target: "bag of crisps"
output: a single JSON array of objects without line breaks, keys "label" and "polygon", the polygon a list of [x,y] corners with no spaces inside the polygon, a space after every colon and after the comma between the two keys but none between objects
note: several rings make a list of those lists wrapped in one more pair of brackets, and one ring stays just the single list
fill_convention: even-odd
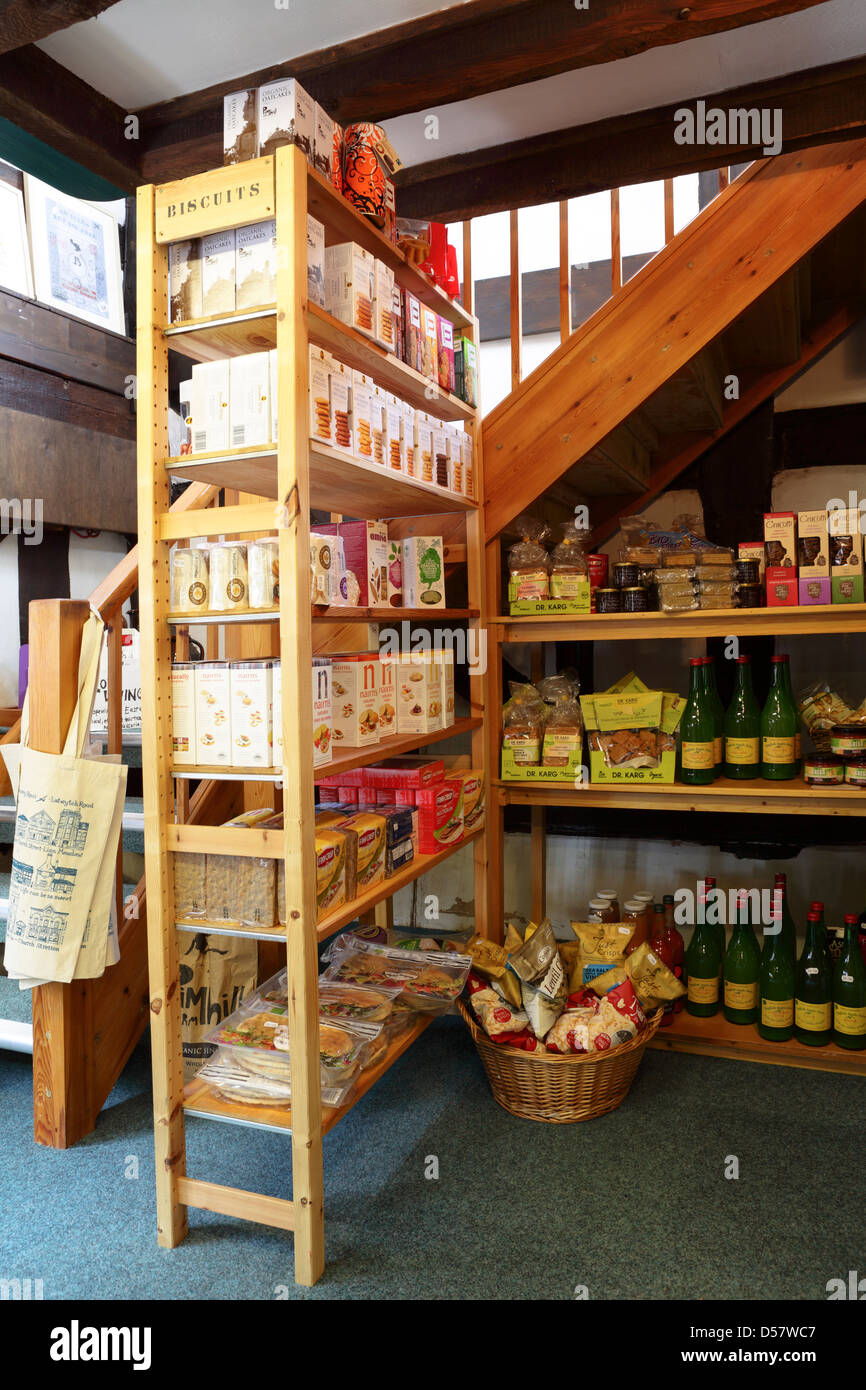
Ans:
[{"label": "bag of crisps", "polygon": [[652,948],[646,940],[629,956],[625,964],[626,973],[634,988],[641,1005],[646,1012],[653,1011],[665,1003],[685,995],[686,989]]},{"label": "bag of crisps", "polygon": [[468,941],[463,949],[472,959],[474,971],[495,989],[498,994],[510,1004],[518,1008],[521,1004],[520,982],[507,969],[508,956],[504,948],[486,937],[476,934]]},{"label": "bag of crisps", "polygon": [[590,983],[595,977],[608,971],[611,967],[624,965],[626,951],[634,931],[634,925],[626,923],[608,923],[598,922],[586,923],[573,921],[571,925],[579,941],[579,949],[570,980],[570,988],[572,992]]}]

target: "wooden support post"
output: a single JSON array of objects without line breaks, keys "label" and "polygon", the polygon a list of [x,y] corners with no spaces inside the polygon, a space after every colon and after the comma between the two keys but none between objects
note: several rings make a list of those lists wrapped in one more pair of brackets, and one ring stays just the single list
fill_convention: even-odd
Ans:
[{"label": "wooden support post", "polygon": [[620,192],[619,188],[610,189],[611,213],[611,267],[612,279],[611,290],[615,294],[622,286],[621,244],[620,223]]},{"label": "wooden support post", "polygon": [[307,173],[303,152],[290,145],[276,151],[276,212],[278,245],[286,249],[277,269],[277,349],[285,369],[280,372],[278,393],[279,429],[277,472],[281,589],[280,638],[282,654],[284,829],[285,842],[289,1049],[292,1057],[292,1195],[295,1217],[295,1279],[308,1286],[316,1282],[324,1269],[323,1161],[318,1022],[318,951],[316,885],[308,866],[315,862],[312,715],[310,692],[312,645],[309,582],[308,354],[297,352],[297,344],[305,342]]},{"label": "wooden support post", "polygon": [[675,234],[674,211],[674,184],[672,179],[665,179],[664,184],[664,237],[666,246],[672,240]]},{"label": "wooden support post", "polygon": [[[50,984],[33,989],[33,1048],[34,1138],[38,1144],[67,1149],[92,1130],[94,1123],[92,1029],[91,1021],[92,993],[88,980]],[[29,604],[30,675],[30,746],[39,751],[61,754],[77,698],[77,673],[82,631],[89,615],[89,603],[80,601],[42,600]]]},{"label": "wooden support post", "polygon": [[519,260],[518,210],[510,210],[509,217],[510,251],[510,330],[512,391],[519,386],[522,378],[522,293]]},{"label": "wooden support post", "polygon": [[559,314],[561,343],[570,335],[571,329],[570,257],[569,250],[569,204],[567,199],[559,202]]}]

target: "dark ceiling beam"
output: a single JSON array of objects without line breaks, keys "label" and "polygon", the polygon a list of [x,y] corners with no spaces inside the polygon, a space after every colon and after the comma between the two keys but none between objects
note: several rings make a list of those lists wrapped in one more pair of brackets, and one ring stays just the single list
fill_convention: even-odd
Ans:
[{"label": "dark ceiling beam", "polygon": [[586,9],[575,8],[574,0],[470,0],[314,53],[297,56],[270,67],[140,111],[145,152],[143,166],[149,178],[174,178],[221,162],[222,98],[228,93],[293,74],[338,121],[385,120],[647,51],[651,48],[724,31],[814,7],[827,0],[700,0],[689,7],[666,0],[592,0]]},{"label": "dark ceiling beam", "polygon": [[18,127],[126,192],[132,192],[141,181],[137,165],[139,141],[125,139],[126,112],[32,44],[0,57],[0,114]]},{"label": "dark ceiling beam", "polygon": [[[397,173],[398,205],[401,216],[434,216],[444,221],[456,221],[471,216],[579,196],[600,190],[720,167],[762,155],[760,150],[740,145],[692,145],[675,143],[675,112],[685,106],[694,110],[697,97],[684,101],[415,166]],[[786,153],[828,142],[855,138],[866,132],[866,57],[809,70],[703,97],[708,107],[781,109],[783,148]]]},{"label": "dark ceiling beam", "polygon": [[0,54],[34,43],[75,24],[93,18],[113,6],[118,0],[0,0]]}]

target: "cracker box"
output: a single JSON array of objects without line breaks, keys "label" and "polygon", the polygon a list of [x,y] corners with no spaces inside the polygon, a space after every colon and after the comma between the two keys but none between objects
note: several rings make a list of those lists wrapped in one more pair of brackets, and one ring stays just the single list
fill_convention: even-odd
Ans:
[{"label": "cracker box", "polygon": [[266,352],[243,354],[230,358],[229,384],[230,388],[230,436],[232,448],[253,447],[268,444],[271,438],[270,385],[270,354]]},{"label": "cracker box", "polygon": [[258,156],[272,155],[280,146],[293,143],[303,150],[308,160],[312,160],[314,137],[315,104],[295,78],[288,78],[266,84],[258,89],[257,119],[258,127]]},{"label": "cracker box", "polygon": [[176,242],[169,245],[169,321],[173,323],[202,317],[202,274],[200,242],[197,238]]},{"label": "cracker box", "polygon": [[318,657],[313,659],[312,676],[313,757],[314,768],[329,764],[333,759],[332,744],[332,662],[330,658]]},{"label": "cracker box", "polygon": [[330,179],[336,189],[341,193],[343,188],[343,178],[342,169],[344,133],[342,125],[334,120],[333,125],[333,140],[331,164],[329,174]]},{"label": "cracker box", "polygon": [[402,362],[406,360],[405,354],[406,350],[405,339],[403,294],[400,285],[395,284],[392,293],[392,315],[394,326],[394,345],[392,351]]},{"label": "cracker box", "polygon": [[346,365],[331,357],[329,363],[330,402],[333,434],[333,447],[349,456],[354,456],[354,433],[352,415],[352,371]]},{"label": "cracker box", "polygon": [[389,469],[405,473],[405,460],[403,444],[403,425],[402,402],[394,393],[385,393],[383,417],[384,425],[384,453],[386,465]]},{"label": "cracker box", "polygon": [[403,593],[405,606],[409,608],[445,608],[444,553],[442,536],[408,536],[403,540]]},{"label": "cracker box", "polygon": [[196,761],[195,708],[195,670],[197,663],[187,662],[174,662],[171,668],[172,746],[173,763],[178,766],[194,766]]},{"label": "cracker box", "polygon": [[434,483],[434,440],[433,436],[434,424],[431,416],[427,412],[416,411],[415,471],[414,476],[427,483]]},{"label": "cracker box", "polygon": [[373,453],[373,462],[382,467],[386,466],[387,462],[385,447],[385,428],[386,392],[376,385],[372,384],[370,394],[370,412],[371,434]]},{"label": "cracker box", "polygon": [[449,320],[437,315],[437,371],[439,385],[449,393],[453,393],[455,386],[455,360],[453,326]]},{"label": "cracker box", "polygon": [[375,258],[357,243],[349,242],[325,247],[325,276],[326,310],[339,320],[370,338],[374,337],[374,276]]},{"label": "cracker box", "polygon": [[439,669],[443,728],[452,726],[455,721],[455,674],[454,654],[453,650],[443,650],[434,654],[435,663]]},{"label": "cracker box", "polygon": [[276,659],[272,663],[272,737],[273,767],[278,768],[283,766],[283,746],[282,697],[281,661]]},{"label": "cracker box", "polygon": [[234,313],[236,306],[236,231],[232,229],[201,237],[202,316],[207,317]]},{"label": "cracker box", "polygon": [[346,900],[346,836],[337,828],[316,829],[315,838],[317,904],[317,920],[321,920],[327,913],[343,905]]},{"label": "cracker box", "polygon": [[332,181],[332,170],[334,150],[334,122],[322,106],[315,102],[314,109],[314,128],[312,158],[313,167],[325,177]]},{"label": "cracker box", "polygon": [[396,677],[397,711],[397,733],[424,733],[439,731],[443,726],[441,680],[440,669],[433,664],[430,653],[419,652],[401,659],[397,664]]},{"label": "cracker box", "polygon": [[269,364],[270,441],[275,443],[278,438],[278,390],[279,378],[277,349],[273,348],[268,352]]},{"label": "cracker box", "polygon": [[422,342],[423,329],[421,316],[422,308],[420,301],[408,290],[404,290],[403,295],[404,313],[403,313],[405,344],[404,361],[416,371],[421,372],[423,359]]},{"label": "cracker box", "polygon": [[828,515],[829,547],[832,603],[864,603],[864,551],[860,512],[856,507],[831,511]]},{"label": "cracker box", "polygon": [[312,343],[309,348],[309,376],[310,438],[329,445],[335,442],[334,424],[332,415],[331,392],[331,361],[328,352]]},{"label": "cracker box", "polygon": [[768,567],[766,579],[766,607],[798,606],[799,596],[798,582],[794,574],[786,574],[782,571]]},{"label": "cracker box", "polygon": [[223,100],[223,127],[224,165],[229,165],[256,158],[258,151],[257,124],[257,88],[251,87],[225,96]]},{"label": "cracker box", "polygon": [[229,670],[231,703],[232,765],[236,767],[255,767],[270,768],[273,764],[273,735],[272,662],[268,660],[233,662]]},{"label": "cracker box", "polygon": [[463,815],[464,833],[468,834],[482,827],[485,820],[486,810],[485,787],[482,773],[474,770],[461,770],[446,774],[446,780],[462,781],[463,801]]},{"label": "cracker box", "polygon": [[339,747],[365,747],[378,743],[379,736],[377,707],[381,682],[378,656],[374,653],[340,657],[332,662],[332,711],[333,741]]},{"label": "cracker box", "polygon": [[395,185],[390,178],[386,177],[384,181],[385,199],[385,218],[383,232],[392,243],[397,244],[397,229],[396,196]]},{"label": "cracker box", "polygon": [[464,495],[462,438],[464,432],[459,430],[455,427],[447,427],[448,445],[448,485],[450,490],[460,495]]},{"label": "cracker box", "polygon": [[456,394],[472,407],[476,407],[478,403],[478,386],[477,353],[475,343],[465,336],[460,336],[455,340],[454,351],[455,385]]},{"label": "cracker box", "polygon": [[771,513],[764,515],[764,537],[766,568],[767,581],[796,578],[797,552],[797,513]]},{"label": "cracker box", "polygon": [[195,667],[195,692],[196,766],[232,766],[232,736],[230,674],[228,664],[224,662],[198,662]]},{"label": "cracker box", "polygon": [[433,481],[440,487],[447,489],[449,485],[450,469],[449,435],[444,422],[437,420],[432,420],[432,447],[434,471]]},{"label": "cracker box", "polygon": [[378,726],[380,739],[389,738],[397,733],[396,686],[396,659],[388,656],[380,657],[379,668],[379,684],[377,695]]},{"label": "cracker box", "polygon": [[464,431],[460,438],[463,472],[463,495],[471,500],[476,500],[474,461],[474,442],[472,436],[468,431]]},{"label": "cracker box", "polygon": [[353,453],[355,458],[363,462],[373,462],[374,455],[373,434],[373,381],[363,373],[352,369],[352,417]]},{"label": "cracker box", "polygon": [[799,605],[830,604],[831,598],[828,522],[826,508],[817,511],[799,512],[797,518],[798,594]]},{"label": "cracker box", "polygon": [[416,449],[417,431],[417,412],[414,406],[407,402],[402,402],[402,442],[404,469],[406,476],[413,478],[417,476],[416,467],[417,453]]},{"label": "cracker box", "polygon": [[230,432],[230,364],[228,358],[211,362],[195,363],[192,368],[192,389],[191,410],[193,423],[192,430],[192,453],[224,452],[229,448]]},{"label": "cracker box", "polygon": [[385,867],[387,824],[385,817],[373,812],[360,811],[344,820],[340,830],[356,832],[357,838],[357,869],[356,892],[360,894],[385,879]]},{"label": "cracker box", "polygon": [[310,531],[311,604],[329,606],[339,598],[338,588],[340,566],[337,559],[339,539],[336,535]]},{"label": "cracker box", "polygon": [[322,534],[342,537],[347,576],[354,576],[359,593],[354,606],[367,607],[389,607],[388,590],[389,540],[385,522],[359,520],[321,525],[316,528]]},{"label": "cracker box", "polygon": [[236,309],[250,310],[275,303],[277,262],[276,225],[274,219],[236,229],[235,277],[236,281]]},{"label": "cracker box", "polygon": [[421,310],[421,362],[420,371],[424,376],[433,381],[438,381],[438,376],[437,364],[438,350],[437,316],[434,310],[422,305]]},{"label": "cracker box", "polygon": [[396,792],[397,805],[413,805],[417,808],[418,822],[418,849],[420,854],[434,854],[449,846],[460,842],[464,836],[463,811],[463,784],[461,779],[447,779],[432,786]]},{"label": "cracker box", "polygon": [[403,548],[402,541],[389,536],[387,548],[387,602],[389,607],[396,608],[403,607]]},{"label": "cracker box", "polygon": [[307,214],[307,259],[308,301],[323,309],[326,309],[325,268],[325,245],[323,224],[309,214]]},{"label": "cracker box", "polygon": [[378,259],[374,259],[373,292],[373,337],[381,346],[391,353],[395,353],[395,335],[393,309],[393,303],[395,284],[393,270]]}]

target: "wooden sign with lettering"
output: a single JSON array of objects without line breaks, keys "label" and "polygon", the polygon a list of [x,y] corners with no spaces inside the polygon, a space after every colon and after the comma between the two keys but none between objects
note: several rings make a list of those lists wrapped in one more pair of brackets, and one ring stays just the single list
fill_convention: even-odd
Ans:
[{"label": "wooden sign with lettering", "polygon": [[274,158],[270,156],[229,166],[156,187],[155,192],[155,230],[157,243],[166,243],[209,234],[270,219],[275,215]]}]

